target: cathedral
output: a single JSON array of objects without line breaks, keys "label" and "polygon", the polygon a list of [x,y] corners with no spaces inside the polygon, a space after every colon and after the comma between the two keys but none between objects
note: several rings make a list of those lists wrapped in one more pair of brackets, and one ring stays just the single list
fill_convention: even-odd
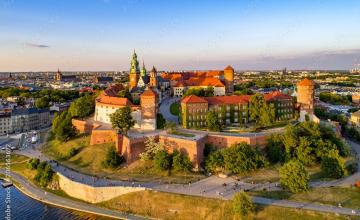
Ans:
[{"label": "cathedral", "polygon": [[133,100],[139,100],[140,96],[145,90],[146,88],[150,88],[158,94],[159,100],[159,104],[165,98],[169,96],[171,92],[170,81],[159,76],[155,67],[153,67],[149,75],[146,69],[143,61],[141,70],[140,68],[136,52],[134,51],[131,61],[131,65],[129,75],[129,90],[132,96]]}]

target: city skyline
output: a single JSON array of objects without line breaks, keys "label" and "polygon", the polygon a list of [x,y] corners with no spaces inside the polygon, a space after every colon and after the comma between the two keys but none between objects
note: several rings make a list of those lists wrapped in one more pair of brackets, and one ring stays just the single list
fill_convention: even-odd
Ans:
[{"label": "city skyline", "polygon": [[1,1],[0,6],[0,52],[0,71],[55,71],[59,68],[64,71],[120,71],[129,69],[129,58],[135,48],[140,62],[144,61],[149,70],[154,64],[158,69],[173,70],[220,69],[230,64],[237,70],[262,70],[287,68],[292,69],[349,69],[360,62],[360,42],[356,40],[360,37],[360,30],[355,28],[360,18],[358,11],[360,3],[353,1],[345,3],[330,1],[304,2],[300,1],[263,3],[258,1],[240,1],[213,2],[199,1],[194,3],[189,1],[106,1],[78,1],[74,2],[40,1]]}]

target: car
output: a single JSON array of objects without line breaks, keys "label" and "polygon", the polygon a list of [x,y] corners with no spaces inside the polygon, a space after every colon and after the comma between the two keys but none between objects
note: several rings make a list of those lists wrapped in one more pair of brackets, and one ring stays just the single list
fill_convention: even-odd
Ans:
[{"label": "car", "polygon": [[13,150],[17,150],[17,147],[15,146],[11,146],[10,149]]},{"label": "car", "polygon": [[1,146],[1,150],[6,150],[6,147],[5,146]]}]

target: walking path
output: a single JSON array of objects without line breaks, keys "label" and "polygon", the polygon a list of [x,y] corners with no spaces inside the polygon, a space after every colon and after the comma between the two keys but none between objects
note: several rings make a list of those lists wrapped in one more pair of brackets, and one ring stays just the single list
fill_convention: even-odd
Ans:
[{"label": "walking path", "polygon": [[[185,185],[175,184],[142,183],[104,179],[100,179],[89,175],[83,174],[65,167],[55,162],[50,162],[54,170],[75,181],[94,186],[140,186],[159,191],[200,196],[205,197],[225,199],[231,199],[234,194],[235,193],[242,190],[261,190],[265,189],[270,190],[280,190],[278,183],[253,184],[235,180],[232,178],[220,178],[216,176],[212,176],[192,184]],[[341,208],[333,206],[323,205],[285,200],[277,200],[260,197],[253,197],[255,202],[260,204],[281,206],[285,207],[309,209],[310,210],[330,212],[351,215],[360,215],[360,210],[353,210],[346,208]],[[343,179],[326,182],[317,182],[311,183],[311,186],[316,187],[324,187],[344,185],[353,185],[355,182],[360,180],[359,171],[355,174]],[[36,157],[40,159],[49,161],[50,160],[37,149],[26,149],[18,153],[31,157]],[[351,141],[348,142],[355,151],[360,155],[360,145]]]},{"label": "walking path", "polygon": [[[52,193],[48,193],[42,189],[30,183],[23,177],[11,171],[11,178],[22,186],[16,186],[19,190],[28,196],[36,200],[49,204],[57,206],[64,208],[95,214],[118,219],[125,219],[136,220],[149,219],[143,217],[118,211],[102,208],[97,206],[82,202],[58,196]],[[0,174],[5,174],[5,169],[0,169]]]},{"label": "walking path", "polygon": [[160,106],[159,110],[160,112],[166,120],[167,121],[176,122],[174,123],[178,124],[178,117],[174,115],[171,114],[170,109],[171,104],[175,102],[180,102],[180,98],[170,98],[163,100]]}]

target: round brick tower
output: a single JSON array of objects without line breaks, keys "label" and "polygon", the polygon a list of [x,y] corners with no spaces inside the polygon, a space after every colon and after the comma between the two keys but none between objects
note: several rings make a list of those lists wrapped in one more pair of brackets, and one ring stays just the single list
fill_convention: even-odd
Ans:
[{"label": "round brick tower", "polygon": [[297,83],[297,103],[301,104],[300,105],[300,111],[305,111],[310,114],[313,114],[314,98],[314,89],[315,85],[313,81],[306,78]]},{"label": "round brick tower", "polygon": [[224,76],[225,86],[225,90],[226,94],[230,95],[233,94],[234,88],[234,69],[229,64],[224,70]]},{"label": "round brick tower", "polygon": [[141,115],[142,122],[141,124],[141,128],[145,130],[155,130],[156,128],[156,121],[158,102],[158,97],[157,93],[150,88],[148,88],[140,95]]}]

